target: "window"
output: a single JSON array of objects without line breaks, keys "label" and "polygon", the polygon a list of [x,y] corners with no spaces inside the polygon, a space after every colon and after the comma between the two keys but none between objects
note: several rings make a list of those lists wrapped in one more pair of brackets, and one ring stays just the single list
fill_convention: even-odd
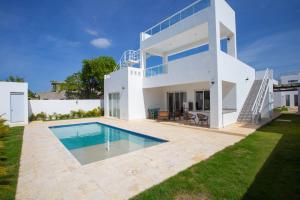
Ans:
[{"label": "window", "polygon": [[209,110],[210,110],[210,91],[196,91],[195,94],[195,105],[196,111]]},{"label": "window", "polygon": [[167,93],[167,99],[168,109],[170,112],[179,111],[183,112],[184,110],[184,104],[187,100],[186,96],[186,92],[170,92],[172,93]]},{"label": "window", "polygon": [[298,95],[294,95],[294,106],[298,106],[299,105],[298,102]]},{"label": "window", "polygon": [[288,80],[288,83],[298,83],[298,80]]},{"label": "window", "polygon": [[286,106],[290,106],[290,95],[286,95]]}]

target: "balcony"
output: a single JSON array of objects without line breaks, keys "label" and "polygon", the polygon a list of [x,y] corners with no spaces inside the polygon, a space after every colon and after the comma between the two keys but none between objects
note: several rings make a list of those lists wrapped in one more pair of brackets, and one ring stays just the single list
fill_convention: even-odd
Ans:
[{"label": "balcony", "polygon": [[161,22],[145,31],[145,33],[149,35],[150,36],[152,36],[164,30],[181,21],[186,18],[191,16],[206,8],[210,6],[210,0],[199,0],[174,14]]},{"label": "balcony", "polygon": [[163,74],[166,74],[167,72],[167,65],[160,64],[162,65],[159,65],[147,68],[144,71],[144,77],[151,77]]}]

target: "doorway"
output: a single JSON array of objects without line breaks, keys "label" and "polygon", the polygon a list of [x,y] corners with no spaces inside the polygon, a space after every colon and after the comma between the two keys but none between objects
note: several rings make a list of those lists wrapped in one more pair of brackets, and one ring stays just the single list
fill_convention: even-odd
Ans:
[{"label": "doorway", "polygon": [[120,93],[109,93],[109,116],[111,117],[118,118],[119,120],[120,116]]},{"label": "doorway", "polygon": [[169,112],[173,112],[178,111],[183,112],[184,110],[184,103],[186,103],[186,92],[168,92],[167,95],[167,107]]},{"label": "doorway", "polygon": [[25,115],[24,117],[25,111],[25,100],[24,93],[18,92],[14,92],[10,93],[10,122],[13,123],[24,122],[25,120]]}]

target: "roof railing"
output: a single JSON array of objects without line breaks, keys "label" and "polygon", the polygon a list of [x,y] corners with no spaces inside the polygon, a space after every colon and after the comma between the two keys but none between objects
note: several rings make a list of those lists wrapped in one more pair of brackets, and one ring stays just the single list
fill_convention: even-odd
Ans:
[{"label": "roof railing", "polygon": [[210,6],[210,0],[198,0],[179,11],[152,27],[146,30],[145,33],[150,34],[148,35],[153,35],[171,26],[188,17],[193,15],[206,8]]}]

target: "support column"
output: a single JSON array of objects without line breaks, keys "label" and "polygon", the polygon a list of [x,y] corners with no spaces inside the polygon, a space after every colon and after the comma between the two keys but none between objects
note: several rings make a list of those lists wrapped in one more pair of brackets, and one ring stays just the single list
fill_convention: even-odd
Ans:
[{"label": "support column", "polygon": [[236,58],[237,58],[236,42],[236,38],[235,33],[233,36],[229,37],[229,41],[228,39],[227,42],[228,54]]},{"label": "support column", "polygon": [[219,21],[216,16],[216,0],[211,0],[211,10],[208,24],[209,46],[209,50],[212,62],[212,65],[210,69],[210,127],[213,128],[220,128],[223,126],[222,105],[222,81],[220,76],[219,73],[218,56],[221,48],[220,39],[220,26]]}]

